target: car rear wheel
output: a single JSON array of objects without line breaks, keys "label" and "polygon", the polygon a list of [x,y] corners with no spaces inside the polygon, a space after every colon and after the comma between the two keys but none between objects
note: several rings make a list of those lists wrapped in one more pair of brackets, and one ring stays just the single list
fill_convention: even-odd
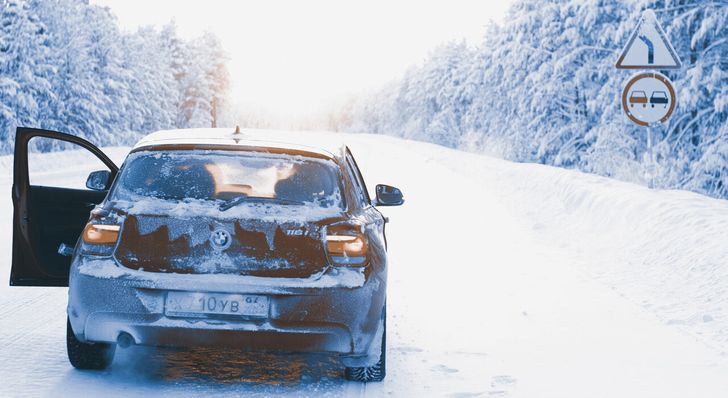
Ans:
[{"label": "car rear wheel", "polygon": [[85,343],[78,340],[75,335],[71,327],[70,321],[67,320],[67,352],[70,363],[77,369],[92,370],[102,370],[107,368],[112,364],[116,346],[115,344],[101,343]]},{"label": "car rear wheel", "polygon": [[383,330],[381,344],[380,359],[374,366],[368,367],[347,367],[345,370],[345,377],[347,380],[361,382],[377,382],[381,381],[385,378],[386,372],[386,305],[383,311]]}]

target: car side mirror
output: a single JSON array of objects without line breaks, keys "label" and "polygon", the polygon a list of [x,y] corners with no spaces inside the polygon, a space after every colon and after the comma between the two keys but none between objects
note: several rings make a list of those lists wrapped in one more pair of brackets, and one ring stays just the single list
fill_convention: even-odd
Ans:
[{"label": "car side mirror", "polygon": [[376,206],[398,206],[404,204],[404,199],[402,193],[398,188],[391,186],[382,184],[378,184],[376,187]]},{"label": "car side mirror", "polygon": [[109,170],[98,170],[90,173],[87,179],[86,183],[86,187],[92,190],[103,191],[107,189],[110,181],[111,173]]}]

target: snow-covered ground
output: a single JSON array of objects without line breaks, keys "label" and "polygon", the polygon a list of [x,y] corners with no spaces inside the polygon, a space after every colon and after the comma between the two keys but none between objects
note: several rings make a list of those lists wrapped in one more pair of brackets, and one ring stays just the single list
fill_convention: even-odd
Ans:
[{"label": "snow-covered ground", "polygon": [[[654,191],[609,179],[539,165],[521,164],[383,136],[337,135],[349,143],[371,188],[378,182],[400,186],[408,202],[403,207],[382,209],[391,219],[388,230],[391,259],[388,306],[389,321],[387,379],[382,383],[363,385],[342,381],[340,362],[324,356],[286,356],[206,349],[166,350],[139,347],[119,350],[110,371],[78,372],[67,363],[65,351],[65,288],[8,288],[11,245],[11,158],[0,158],[0,236],[0,326],[0,396],[44,395],[139,396],[155,393],[162,396],[235,395],[355,396],[653,397],[723,397],[728,390],[728,266],[728,203],[680,191]],[[78,165],[75,154],[65,154],[45,163],[48,180],[71,179],[78,170],[60,170],[68,161]],[[112,157],[123,158],[124,149],[115,148]]]}]

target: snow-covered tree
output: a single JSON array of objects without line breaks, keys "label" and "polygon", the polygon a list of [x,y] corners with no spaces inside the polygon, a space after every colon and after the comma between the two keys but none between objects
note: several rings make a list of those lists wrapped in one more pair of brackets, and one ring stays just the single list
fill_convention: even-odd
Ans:
[{"label": "snow-covered tree", "polygon": [[[617,0],[517,0],[512,4],[503,24],[490,24],[482,43],[473,49],[463,45],[446,45],[434,52],[424,64],[411,69],[399,81],[367,97],[351,101],[335,120],[338,130],[380,132],[500,155],[509,159],[569,167],[641,183],[652,181],[657,187],[685,188],[728,199],[726,150],[728,114],[728,3],[720,1],[678,0],[640,0],[628,2]],[[621,111],[620,92],[630,73],[613,67],[619,53],[645,9],[652,9],[683,60],[683,70],[665,71],[677,87],[678,107],[667,125],[650,129],[652,146],[649,150],[646,129],[632,124]]]},{"label": "snow-covered tree", "polygon": [[32,126],[62,131],[88,138],[98,144],[131,143],[143,133],[163,128],[211,126],[214,117],[226,124],[230,124],[229,87],[225,53],[216,38],[209,33],[193,41],[178,38],[173,22],[160,30],[144,27],[133,33],[120,32],[116,19],[110,9],[90,4],[85,0],[0,0],[0,151],[6,153],[12,149],[15,126]]},{"label": "snow-covered tree", "polygon": [[216,127],[220,125],[230,124],[231,120],[227,116],[231,110],[231,106],[229,102],[230,78],[226,65],[228,57],[221,44],[218,38],[212,34],[206,33],[200,38],[199,43],[200,48],[205,55],[197,59],[203,60],[206,73],[206,81],[210,85],[211,91],[210,108],[211,106],[211,121],[212,127]]},{"label": "snow-covered tree", "polygon": [[7,0],[0,2],[0,143],[6,152],[10,147],[9,143],[14,140],[14,128],[19,125],[37,125],[43,122],[43,114],[56,103],[50,80],[55,72],[55,67],[48,61],[52,50],[49,46],[47,29],[29,4],[16,0]]}]

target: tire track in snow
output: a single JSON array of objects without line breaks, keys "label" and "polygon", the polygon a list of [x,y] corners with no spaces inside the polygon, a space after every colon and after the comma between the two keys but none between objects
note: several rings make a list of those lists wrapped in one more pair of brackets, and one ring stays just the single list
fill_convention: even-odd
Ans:
[{"label": "tire track in snow", "polygon": [[[0,319],[5,319],[13,316],[19,313],[27,313],[29,308],[36,307],[41,304],[49,304],[57,293],[52,290],[54,288],[31,288],[15,287],[11,289],[26,290],[15,292],[4,286],[0,291],[3,298],[7,298],[9,302],[12,301],[13,305],[9,305],[0,307]],[[32,295],[26,293],[31,289],[36,290]],[[17,296],[19,298],[14,298],[13,296]]]},{"label": "tire track in snow", "polygon": [[[11,310],[0,311],[0,334],[2,341],[8,344],[24,344],[30,340],[34,340],[38,335],[61,334],[65,333],[65,322],[59,323],[58,319],[65,318],[65,302],[66,298],[65,289],[50,288],[51,291],[39,292],[31,298],[24,298],[19,294],[6,295],[3,291],[3,301],[7,300],[7,304],[2,307],[11,307]],[[21,296],[17,300],[14,296]],[[22,318],[22,323],[17,321]]]}]

